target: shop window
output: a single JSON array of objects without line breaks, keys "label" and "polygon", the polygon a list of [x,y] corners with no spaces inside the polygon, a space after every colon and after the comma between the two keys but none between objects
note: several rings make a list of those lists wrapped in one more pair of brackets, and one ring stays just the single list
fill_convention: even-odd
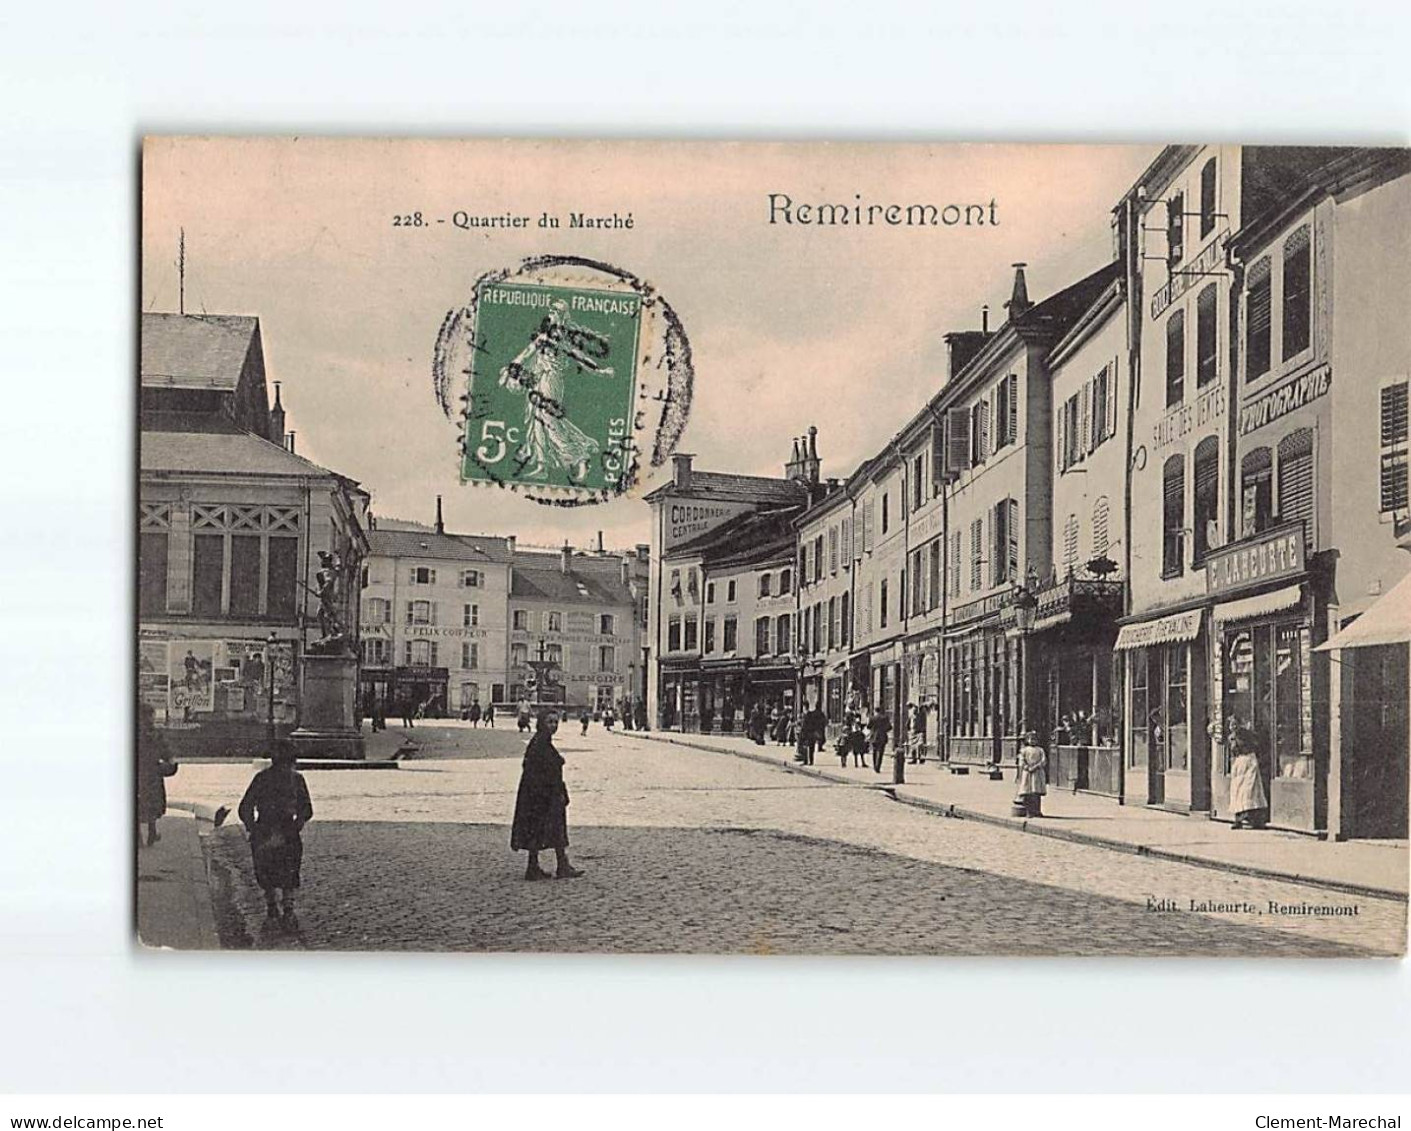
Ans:
[{"label": "shop window", "polygon": [[697,617],[693,614],[687,614],[684,619],[684,637],[683,646],[686,651],[694,651],[698,645],[698,624]]},{"label": "shop window", "polygon": [[1282,266],[1282,347],[1281,360],[1286,362],[1309,347],[1311,331],[1311,267],[1310,229],[1306,225],[1294,231],[1284,242]]},{"label": "shop window", "polygon": [[1166,228],[1168,244],[1167,266],[1174,268],[1182,261],[1184,254],[1184,229],[1185,225],[1184,208],[1184,193],[1177,193],[1166,202],[1167,216]]},{"label": "shop window", "polygon": [[1197,297],[1196,319],[1197,323],[1196,345],[1197,363],[1197,388],[1202,388],[1215,381],[1218,375],[1218,295],[1216,286],[1212,284],[1202,290]]},{"label": "shop window", "polygon": [[724,618],[722,632],[722,647],[725,652],[735,652],[737,648],[738,618],[734,616],[728,616]]},{"label": "shop window", "polygon": [[1313,546],[1315,507],[1314,482],[1314,437],[1311,429],[1300,429],[1287,436],[1279,443],[1277,475],[1279,515],[1281,521],[1302,521],[1306,547]]},{"label": "shop window", "polygon": [[139,551],[139,610],[141,615],[162,615],[167,611],[169,545],[169,534],[162,532],[141,532]]},{"label": "shop window", "polygon": [[1189,762],[1189,648],[1184,644],[1174,644],[1164,649],[1166,682],[1165,707],[1166,732],[1163,737],[1166,769],[1187,771]]},{"label": "shop window", "polygon": [[1203,164],[1200,176],[1200,204],[1199,208],[1200,218],[1199,225],[1200,237],[1203,241],[1214,229],[1216,221],[1216,187],[1217,159],[1212,157]]},{"label": "shop window", "polygon": [[1169,457],[1163,468],[1163,560],[1162,577],[1180,576],[1184,569],[1184,503],[1185,481],[1184,460],[1181,455]]},{"label": "shop window", "polygon": [[1137,768],[1148,764],[1151,716],[1151,709],[1149,701],[1149,670],[1148,653],[1146,649],[1138,648],[1130,652],[1131,714],[1130,738],[1127,763],[1129,768]]},{"label": "shop window", "polygon": [[1408,481],[1408,450],[1411,446],[1411,420],[1408,413],[1408,393],[1411,383],[1401,381],[1381,386],[1379,393],[1379,414],[1380,418],[1379,511],[1383,516],[1402,514],[1408,509],[1408,497],[1411,493],[1411,485]]},{"label": "shop window", "polygon": [[1246,453],[1241,463],[1241,537],[1248,537],[1267,528],[1272,522],[1273,504],[1272,479],[1272,458],[1269,448],[1259,448]]},{"label": "shop window", "polygon": [[196,534],[193,539],[193,576],[192,609],[194,616],[209,618],[220,617],[222,610],[222,593],[224,566],[224,548],[225,536],[221,534]]},{"label": "shop window", "polygon": [[669,651],[679,651],[681,647],[681,620],[679,616],[671,616],[668,621],[668,635],[667,646]]},{"label": "shop window", "polygon": [[770,636],[770,618],[766,617],[756,618],[755,627],[755,650],[757,657],[769,654]]},{"label": "shop window", "polygon": [[1185,356],[1185,340],[1184,309],[1178,309],[1169,316],[1166,327],[1166,405],[1168,409],[1180,405],[1184,398]]},{"label": "shop window", "polygon": [[780,655],[787,655],[792,649],[791,633],[791,617],[787,614],[776,617],[776,653]]},{"label": "shop window", "polygon": [[1246,381],[1254,381],[1270,371],[1271,363],[1271,270],[1269,258],[1263,258],[1249,269],[1246,292],[1246,318],[1245,337]]},{"label": "shop window", "polygon": [[1197,446],[1194,457],[1194,508],[1193,521],[1194,561],[1198,565],[1210,550],[1219,544],[1218,529],[1220,499],[1219,494],[1219,440],[1211,435]]},{"label": "shop window", "polygon": [[716,638],[716,618],[710,617],[705,620],[703,628],[704,653],[709,654],[715,652]]}]

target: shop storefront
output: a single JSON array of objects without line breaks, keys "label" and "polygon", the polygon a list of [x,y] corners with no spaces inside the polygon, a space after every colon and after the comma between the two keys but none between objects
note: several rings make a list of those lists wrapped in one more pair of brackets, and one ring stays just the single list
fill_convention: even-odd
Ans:
[{"label": "shop storefront", "polygon": [[1313,706],[1314,585],[1306,572],[1303,523],[1275,527],[1211,553],[1206,563],[1207,588],[1216,602],[1212,611],[1213,636],[1212,681],[1221,691],[1212,713],[1210,729],[1213,736],[1212,813],[1222,819],[1234,819],[1228,810],[1230,761],[1234,754],[1223,739],[1236,725],[1252,736],[1270,806],[1269,824],[1310,833],[1324,827],[1326,808],[1326,767],[1317,753]]},{"label": "shop storefront", "polygon": [[941,639],[939,631],[932,631],[923,636],[906,640],[904,650],[905,682],[903,692],[905,705],[922,707],[925,711],[925,757],[930,758],[939,757],[937,718],[941,694],[940,681],[940,655]]},{"label": "shop storefront", "polygon": [[1124,800],[1187,811],[1207,809],[1210,803],[1208,744],[1205,721],[1209,703],[1206,659],[1203,634],[1204,609],[1197,608],[1121,626],[1113,650],[1125,654],[1127,685]]},{"label": "shop storefront", "polygon": [[[1022,724],[1022,675],[1023,638],[1007,630],[1000,624],[999,603],[993,599],[981,604],[992,605],[982,617],[965,623],[965,628],[949,637],[946,644],[944,710],[948,760],[954,772],[964,772],[969,766],[984,767],[1012,765],[1016,762]],[[957,610],[957,619],[964,621],[968,606]]]},{"label": "shop storefront", "polygon": [[747,663],[744,659],[706,660],[702,662],[699,689],[699,730],[703,733],[733,733],[743,729],[742,714]]}]

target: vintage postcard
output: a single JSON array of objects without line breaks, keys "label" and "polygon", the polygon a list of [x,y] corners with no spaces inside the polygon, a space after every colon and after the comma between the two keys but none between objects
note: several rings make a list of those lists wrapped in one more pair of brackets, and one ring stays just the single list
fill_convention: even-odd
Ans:
[{"label": "vintage postcard", "polygon": [[134,818],[137,937],[151,948],[915,955],[1400,956],[1407,936],[1411,467],[1411,150],[1233,145],[1079,146],[151,137],[142,145]]}]

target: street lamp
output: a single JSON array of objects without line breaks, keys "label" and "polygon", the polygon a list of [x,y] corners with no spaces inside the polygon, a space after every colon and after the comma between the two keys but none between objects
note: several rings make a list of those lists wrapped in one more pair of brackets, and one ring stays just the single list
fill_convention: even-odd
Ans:
[{"label": "street lamp", "polygon": [[267,711],[268,738],[272,749],[276,736],[274,714],[274,649],[278,642],[275,632],[271,631],[266,640],[266,651],[265,662],[268,678]]}]

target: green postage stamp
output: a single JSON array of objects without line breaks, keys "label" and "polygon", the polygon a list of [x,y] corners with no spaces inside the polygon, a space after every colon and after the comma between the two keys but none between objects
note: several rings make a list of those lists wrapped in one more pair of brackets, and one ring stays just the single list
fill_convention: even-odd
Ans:
[{"label": "green postage stamp", "polygon": [[437,349],[438,367],[453,353],[464,359],[458,370],[468,379],[460,460],[462,481],[511,487],[541,501],[566,503],[599,501],[623,494],[636,479],[644,431],[657,424],[656,448],[678,436],[690,400],[689,349],[670,310],[647,286],[604,265],[559,260],[513,274],[495,273],[478,280],[470,306],[449,316]]}]

